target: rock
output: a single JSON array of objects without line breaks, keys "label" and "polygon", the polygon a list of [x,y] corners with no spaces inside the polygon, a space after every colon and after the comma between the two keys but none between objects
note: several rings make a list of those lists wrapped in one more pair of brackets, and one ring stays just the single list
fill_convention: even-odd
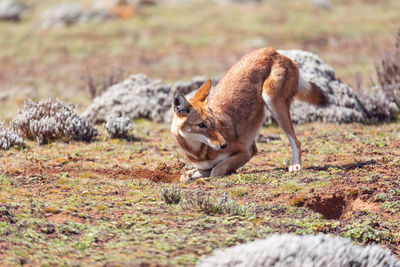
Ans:
[{"label": "rock", "polygon": [[109,19],[112,17],[110,12],[106,9],[93,7],[82,7],[78,4],[74,3],[67,3],[65,4],[60,4],[51,8],[47,9],[42,15],[41,19],[41,23],[42,27],[47,28],[61,26],[69,26],[75,24],[104,21]]},{"label": "rock", "polygon": [[127,19],[133,16],[137,10],[145,6],[158,4],[156,0],[96,0],[87,6],[76,3],[65,3],[57,5],[44,11],[41,18],[41,23],[42,27],[47,28],[61,26],[69,26],[75,24],[94,22],[99,22],[115,18]]},{"label": "rock", "polygon": [[[344,123],[353,122],[361,122],[366,119],[366,115],[362,103],[352,88],[335,77],[334,71],[330,66],[325,63],[314,53],[298,50],[280,50],[278,52],[294,60],[299,66],[301,72],[305,80],[313,82],[325,91],[330,99],[331,105],[326,108],[321,108],[299,101],[295,100],[291,107],[291,118],[294,123],[299,124],[316,121]],[[272,118],[268,111],[267,118],[267,122],[270,122]]]},{"label": "rock", "polygon": [[120,117],[125,116],[131,119],[141,118],[145,118],[161,122],[166,121],[165,114],[167,110],[171,105],[171,87],[161,84],[161,80],[151,79],[143,74],[137,74],[132,76],[120,83],[112,86],[100,96],[95,98],[92,103],[82,115],[94,123],[104,122],[109,116],[116,117]]},{"label": "rock", "polygon": [[21,17],[21,15],[26,8],[26,5],[20,3],[13,0],[0,0],[0,21],[19,21]]},{"label": "rock", "polygon": [[[96,98],[84,113],[85,117],[96,123],[103,122],[108,115],[119,116],[126,116],[132,119],[141,118],[145,118],[160,122],[170,123],[171,113],[172,94],[175,89],[180,89],[189,99],[194,93],[207,79],[203,77],[196,77],[187,82],[180,82],[173,85],[165,85],[159,80],[150,79],[143,74],[137,74],[130,77],[121,83],[111,87],[102,95]],[[320,108],[313,105],[295,100],[291,108],[291,116],[294,123],[298,124],[316,121],[344,123],[353,122],[362,122],[366,120],[368,116],[363,105],[355,92],[347,85],[335,77],[335,73],[331,67],[323,62],[316,54],[299,50],[283,50],[279,52],[291,58],[298,63],[301,73],[306,80],[314,82],[326,92],[332,104],[326,108]],[[271,123],[272,119],[271,114],[266,109],[266,124]],[[218,79],[214,79],[213,84],[217,83]]]},{"label": "rock", "polygon": [[331,10],[332,8],[332,3],[328,0],[312,0],[312,2],[311,3],[314,8],[324,10]]},{"label": "rock", "polygon": [[112,86],[108,89],[100,96],[95,98],[90,106],[84,111],[83,116],[94,123],[104,122],[109,116],[118,117],[126,116],[130,119],[144,118],[160,122],[170,122],[172,114],[171,108],[173,92],[177,89],[181,90],[185,94],[189,93],[198,89],[207,79],[202,77],[196,77],[187,82],[180,82],[173,85],[162,84],[161,80],[148,78],[145,74],[136,74],[131,76],[122,82]]},{"label": "rock", "polygon": [[270,143],[271,141],[280,140],[281,140],[281,137],[279,135],[269,134],[267,135],[259,134],[257,138],[256,137],[256,142],[261,143]]},{"label": "rock", "polygon": [[225,250],[217,250],[212,256],[199,260],[196,267],[230,267],[237,266],[256,267],[283,266],[287,267],[304,266],[313,266],[317,267],[328,266],[357,266],[370,267],[381,266],[400,267],[399,263],[390,251],[377,245],[372,245],[365,247],[354,245],[348,239],[321,234],[313,236],[312,235],[298,236],[291,234],[276,234],[264,239],[232,247]]}]

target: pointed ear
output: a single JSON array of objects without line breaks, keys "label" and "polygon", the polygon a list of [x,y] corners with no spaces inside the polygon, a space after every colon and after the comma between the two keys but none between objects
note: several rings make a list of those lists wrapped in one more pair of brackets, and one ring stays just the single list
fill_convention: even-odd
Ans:
[{"label": "pointed ear", "polygon": [[210,79],[205,83],[204,83],[196,93],[193,98],[194,100],[202,102],[206,100],[210,92],[211,85],[211,81]]},{"label": "pointed ear", "polygon": [[190,112],[191,105],[190,104],[186,99],[182,93],[178,90],[177,89],[174,93],[174,99],[173,101],[174,111],[177,115],[182,116],[187,116]]}]

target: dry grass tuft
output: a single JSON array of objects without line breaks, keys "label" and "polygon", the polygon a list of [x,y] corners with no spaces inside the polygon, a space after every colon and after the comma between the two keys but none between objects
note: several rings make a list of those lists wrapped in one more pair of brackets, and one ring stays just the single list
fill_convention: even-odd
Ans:
[{"label": "dry grass tuft", "polygon": [[398,30],[396,39],[395,50],[387,53],[380,61],[378,65],[375,66],[379,84],[382,89],[391,101],[395,102],[398,107],[400,107],[400,27]]}]

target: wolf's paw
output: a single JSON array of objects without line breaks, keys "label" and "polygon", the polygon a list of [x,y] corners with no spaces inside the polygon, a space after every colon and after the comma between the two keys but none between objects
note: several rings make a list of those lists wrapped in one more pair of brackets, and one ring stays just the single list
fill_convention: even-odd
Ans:
[{"label": "wolf's paw", "polygon": [[200,173],[200,172],[195,169],[188,171],[181,175],[180,178],[180,182],[185,182],[183,183],[190,182],[191,182],[197,179],[203,178],[205,176]]},{"label": "wolf's paw", "polygon": [[300,164],[293,164],[295,165],[290,165],[289,168],[289,172],[296,172],[301,170],[302,169],[302,165]]},{"label": "wolf's paw", "polygon": [[227,172],[223,169],[219,168],[215,168],[213,169],[212,170],[210,176],[213,177],[221,177],[225,176]]}]

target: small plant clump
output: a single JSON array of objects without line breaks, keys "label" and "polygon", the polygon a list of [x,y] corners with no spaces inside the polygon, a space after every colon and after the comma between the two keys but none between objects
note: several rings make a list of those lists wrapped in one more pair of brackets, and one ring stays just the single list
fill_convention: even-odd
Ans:
[{"label": "small plant clump", "polygon": [[374,242],[378,243],[387,242],[385,243],[397,242],[395,235],[391,231],[384,227],[378,228],[383,224],[374,218],[368,218],[361,222],[355,222],[346,226],[342,228],[342,237],[349,238],[358,242],[365,244]]},{"label": "small plant clump", "polygon": [[160,197],[168,204],[177,204],[181,201],[183,197],[182,192],[180,189],[171,187],[162,187],[160,191]]},{"label": "small plant clump", "polygon": [[116,69],[112,69],[100,74],[99,77],[93,75],[92,71],[87,71],[86,73],[81,79],[85,82],[90,94],[90,95],[93,100],[98,94],[100,94],[104,93],[107,89],[115,84],[122,82],[125,74],[124,70],[120,68]]},{"label": "small plant clump", "polygon": [[379,84],[367,89],[360,88],[360,80],[359,83],[358,88],[360,100],[364,106],[364,110],[369,121],[373,122],[382,121],[389,121],[400,109],[400,35],[400,28],[397,34],[396,43],[394,51],[388,52],[379,62],[375,67],[378,83]]},{"label": "small plant clump", "polygon": [[241,205],[232,199],[228,198],[226,193],[224,192],[219,199],[215,199],[205,192],[201,190],[197,190],[192,194],[185,194],[185,198],[182,202],[182,205],[187,208],[196,208],[206,213],[211,215],[216,214],[227,214],[243,216],[248,216],[255,215],[249,204]]},{"label": "small plant clump", "polygon": [[8,128],[5,127],[5,123],[4,122],[0,122],[0,149],[7,150],[11,147],[13,146],[17,146],[22,147],[24,144],[23,139],[16,133]]},{"label": "small plant clump", "polygon": [[376,71],[380,87],[381,87],[383,91],[391,101],[395,103],[400,109],[400,29],[399,27],[397,34],[395,48],[393,52],[389,53],[383,58],[381,60],[378,66],[376,66]]},{"label": "small plant clump", "polygon": [[211,196],[202,190],[196,190],[193,192],[187,192],[183,194],[182,190],[178,188],[168,187],[163,187],[160,191],[160,197],[168,204],[179,204],[185,209],[196,209],[200,210],[209,215],[222,214],[226,214],[244,216],[250,216],[254,214],[254,210],[250,208],[250,205],[241,205],[234,200],[227,197],[227,194],[224,192],[221,197],[217,199]]},{"label": "small plant clump", "polygon": [[363,105],[367,116],[368,120],[373,123],[381,121],[389,121],[392,117],[392,115],[398,112],[398,107],[396,104],[387,94],[381,87],[375,86],[371,88],[358,89],[359,93],[358,94]]},{"label": "small plant clump", "polygon": [[18,116],[12,120],[11,125],[14,130],[24,137],[30,140],[35,140],[40,144],[45,144],[57,140],[61,140],[68,141],[72,140],[79,141],[89,141],[98,134],[97,129],[93,127],[91,123],[74,113],[76,106],[74,105],[66,105],[57,99],[56,102],[52,102],[50,98],[36,102],[32,100],[25,101],[23,110],[19,112]]},{"label": "small plant clump", "polygon": [[105,123],[103,124],[110,138],[123,138],[127,139],[129,137],[129,133],[133,128],[133,126],[128,117],[123,116],[121,117],[109,117]]}]

